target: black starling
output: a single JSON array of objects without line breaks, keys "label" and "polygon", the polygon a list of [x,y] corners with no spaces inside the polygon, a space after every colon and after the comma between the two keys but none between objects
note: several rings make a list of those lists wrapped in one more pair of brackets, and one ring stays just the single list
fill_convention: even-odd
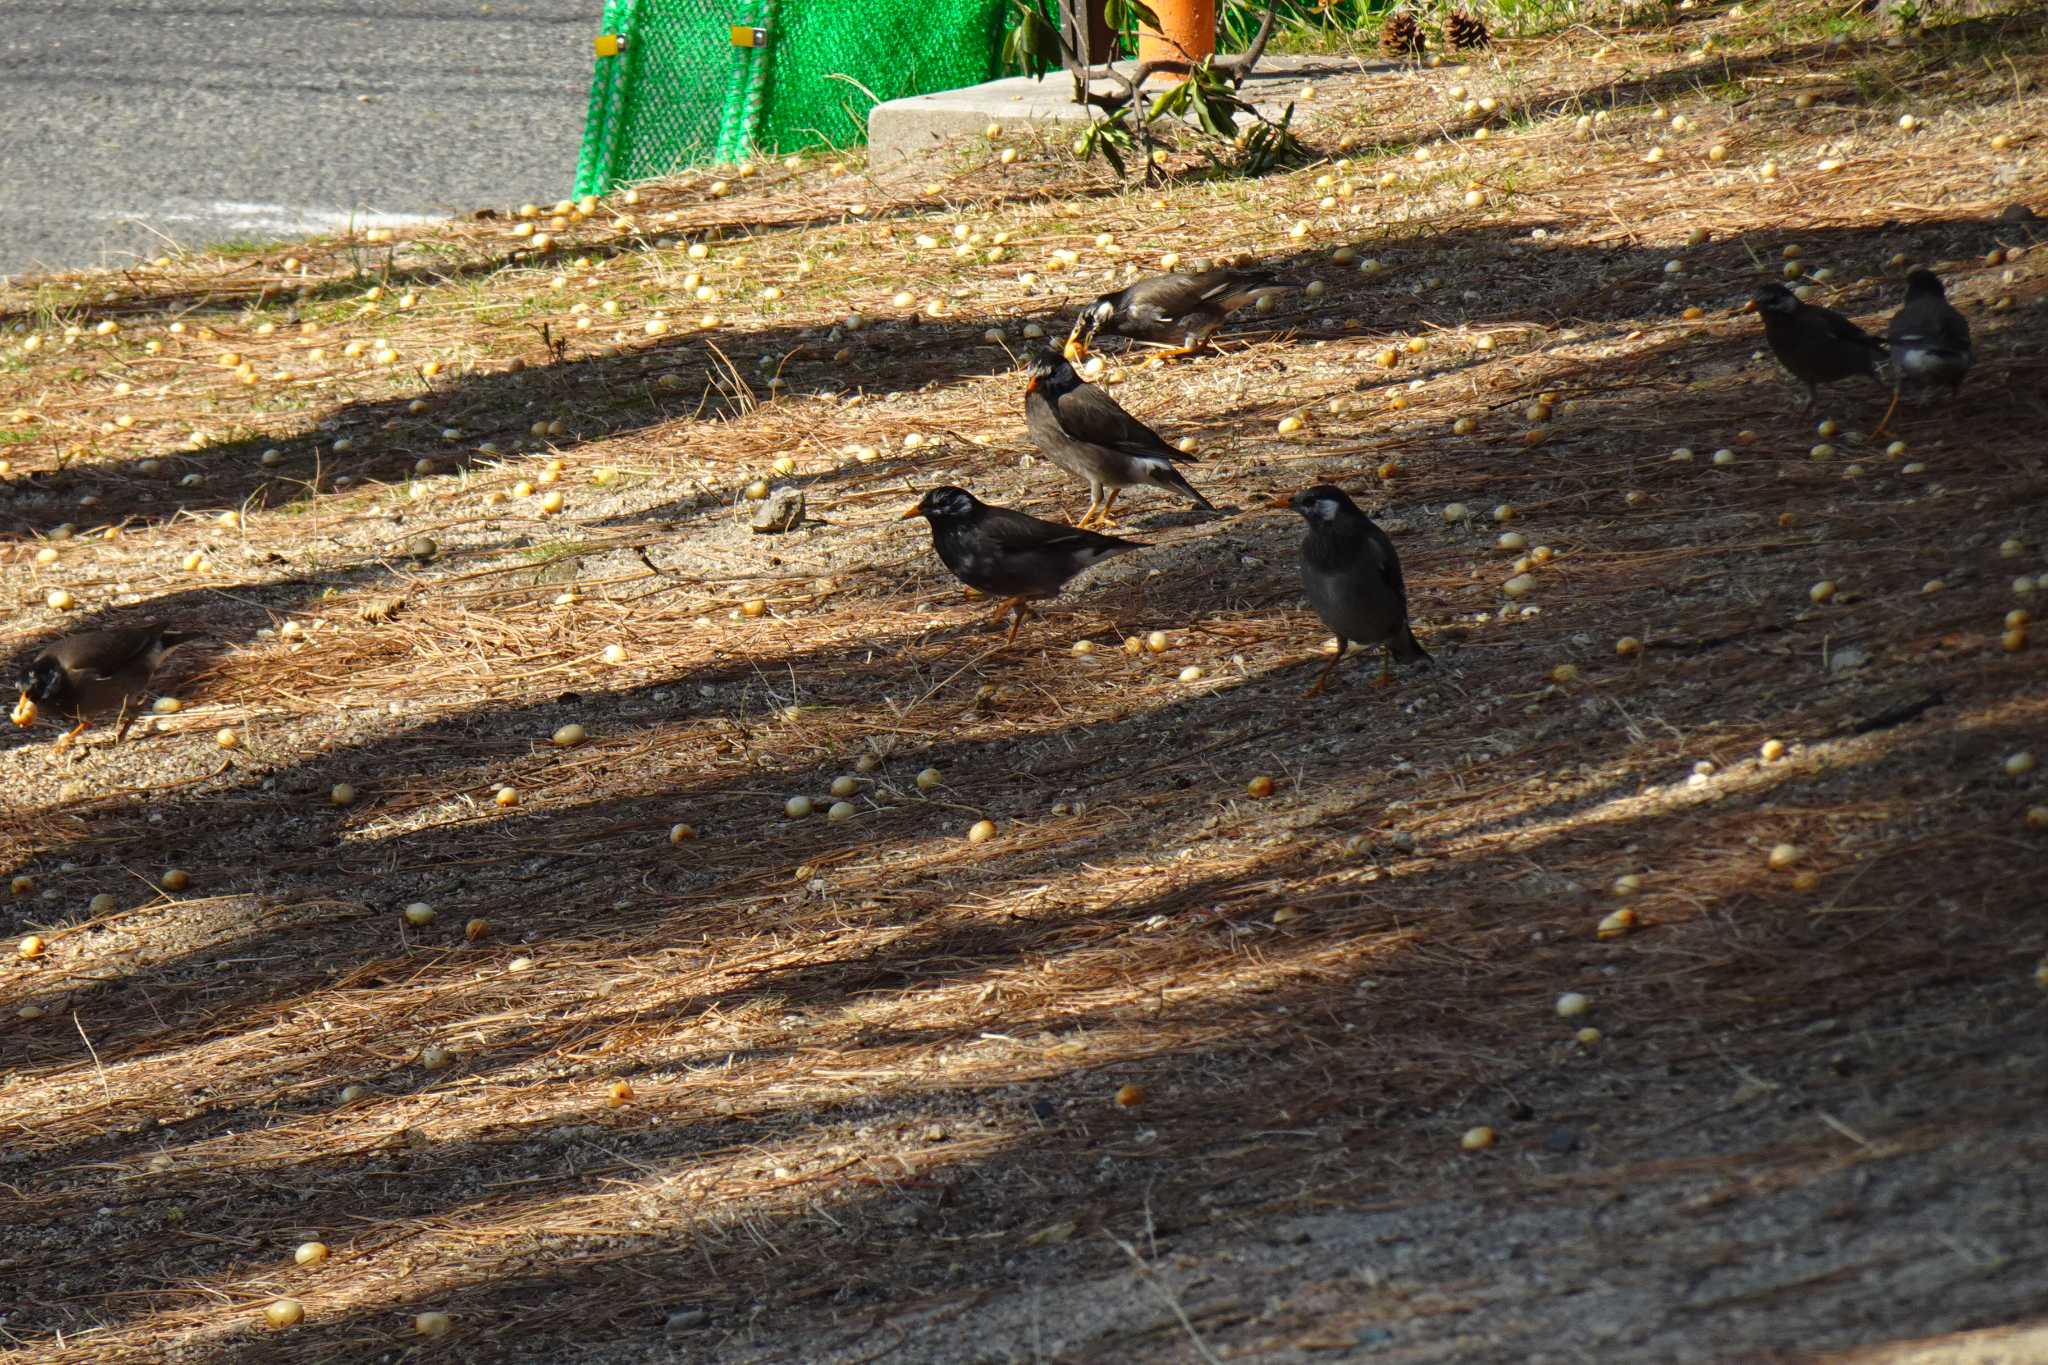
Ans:
[{"label": "black starling", "polygon": [[1077,318],[1067,343],[1066,355],[1079,359],[1097,335],[1115,335],[1174,347],[1166,356],[1186,355],[1203,347],[1232,311],[1257,301],[1261,296],[1294,287],[1268,274],[1230,269],[1216,269],[1195,274],[1175,273],[1143,278],[1121,290],[1101,296]]},{"label": "black starling", "polygon": [[1110,509],[1120,488],[1147,484],[1176,492],[1207,512],[1216,509],[1175,469],[1175,462],[1195,462],[1127,413],[1103,391],[1083,381],[1068,362],[1048,348],[1040,348],[1032,357],[1025,404],[1028,431],[1036,445],[1054,464],[1087,481],[1092,498],[1078,525],[1086,527],[1099,516],[1101,525],[1111,525]]},{"label": "black starling", "polygon": [[993,616],[997,620],[1014,610],[1015,617],[1006,643],[1015,640],[1031,600],[1055,597],[1068,580],[1102,559],[1143,547],[1142,543],[1048,522],[1014,510],[983,503],[962,488],[943,486],[930,490],[901,516],[905,519],[923,516],[931,526],[934,548],[949,570],[970,588],[1004,599]]},{"label": "black starling", "polygon": [[1301,546],[1302,576],[1309,601],[1322,622],[1337,636],[1338,650],[1318,676],[1306,695],[1321,694],[1350,642],[1383,645],[1385,662],[1377,686],[1392,683],[1392,662],[1428,662],[1430,658],[1409,627],[1406,591],[1397,553],[1391,539],[1336,486],[1323,484],[1274,500],[1273,507],[1296,510],[1309,525]]},{"label": "black starling", "polygon": [[1865,374],[1882,384],[1876,364],[1885,353],[1885,344],[1839,313],[1803,302],[1784,284],[1774,283],[1765,286],[1753,299],[1773,354],[1785,369],[1808,387],[1808,399],[1803,411],[1810,411],[1817,401],[1817,385]]},{"label": "black starling", "polygon": [[1890,322],[1887,334],[1898,387],[1908,380],[1944,387],[1954,396],[1975,359],[1967,320],[1947,301],[1942,280],[1925,268],[1912,270],[1907,277],[1905,301]]},{"label": "black starling", "polygon": [[13,714],[18,726],[32,724],[37,709],[48,709],[77,723],[58,743],[61,749],[87,728],[93,719],[111,711],[121,714],[115,742],[123,738],[152,677],[172,649],[194,638],[193,634],[151,626],[79,633],[53,642],[33,657],[19,681],[21,696]]}]

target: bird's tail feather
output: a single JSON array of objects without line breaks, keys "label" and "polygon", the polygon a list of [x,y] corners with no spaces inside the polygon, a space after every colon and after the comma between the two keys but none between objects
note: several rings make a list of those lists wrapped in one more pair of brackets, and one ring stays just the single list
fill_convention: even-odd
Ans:
[{"label": "bird's tail feather", "polygon": [[1428,663],[1432,661],[1432,657],[1423,647],[1415,636],[1411,628],[1404,623],[1400,633],[1392,642],[1392,652],[1395,659],[1404,663]]},{"label": "bird's tail feather", "polygon": [[1215,507],[1178,472],[1171,464],[1161,461],[1151,466],[1153,482],[1177,492],[1188,498],[1202,511],[1215,511]]},{"label": "bird's tail feather", "polygon": [[1224,312],[1232,311],[1255,303],[1260,296],[1268,294],[1278,294],[1297,287],[1271,276],[1263,276],[1255,279],[1240,281],[1238,287],[1220,301]]}]

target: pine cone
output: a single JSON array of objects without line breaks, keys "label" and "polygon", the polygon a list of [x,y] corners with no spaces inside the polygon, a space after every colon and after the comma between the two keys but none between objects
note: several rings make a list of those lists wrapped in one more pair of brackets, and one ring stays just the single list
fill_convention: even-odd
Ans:
[{"label": "pine cone", "polygon": [[1382,54],[1392,58],[1418,56],[1424,51],[1425,39],[1415,15],[1406,8],[1389,13],[1383,24],[1381,39]]},{"label": "pine cone", "polygon": [[1487,47],[1490,42],[1490,33],[1484,22],[1476,16],[1462,10],[1453,12],[1445,22],[1445,35],[1449,46],[1455,50],[1465,50]]}]

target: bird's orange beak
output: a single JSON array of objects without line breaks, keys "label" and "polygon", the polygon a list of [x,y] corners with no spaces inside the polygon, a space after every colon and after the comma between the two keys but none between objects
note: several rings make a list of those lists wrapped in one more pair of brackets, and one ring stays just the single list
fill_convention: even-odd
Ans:
[{"label": "bird's orange beak", "polygon": [[1734,316],[1739,316],[1753,313],[1757,311],[1756,301],[1752,298],[1744,302],[1739,308],[1734,311]]},{"label": "bird's orange beak", "polygon": [[1292,510],[1292,494],[1283,493],[1274,496],[1262,505],[1271,510]]},{"label": "bird's orange beak", "polygon": [[13,723],[20,727],[25,728],[33,724],[37,717],[38,711],[36,703],[28,696],[27,691],[23,690],[10,716]]},{"label": "bird's orange beak", "polygon": [[899,514],[899,520],[916,518],[923,515],[922,502],[911,505]]}]

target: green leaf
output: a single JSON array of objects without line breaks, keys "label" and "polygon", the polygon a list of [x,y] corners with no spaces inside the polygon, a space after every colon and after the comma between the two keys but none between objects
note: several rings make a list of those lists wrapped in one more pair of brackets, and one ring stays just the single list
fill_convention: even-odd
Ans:
[{"label": "green leaf", "polygon": [[1022,0],[1013,0],[1018,20],[1005,37],[1001,51],[1002,61],[1007,65],[1036,75],[1063,64],[1059,37],[1038,9]]},{"label": "green leaf", "polygon": [[1157,31],[1161,31],[1160,22],[1156,13],[1141,0],[1105,0],[1105,17],[1108,24],[1114,30],[1121,31],[1134,26],[1132,21],[1146,25]]},{"label": "green leaf", "polygon": [[1113,138],[1106,137],[1098,140],[1098,150],[1115,170],[1120,178],[1127,174],[1125,164]]},{"label": "green leaf", "polygon": [[1239,102],[1227,94],[1221,95],[1214,91],[1202,89],[1192,81],[1186,85],[1190,92],[1190,106],[1200,126],[1213,137],[1230,138],[1236,134],[1235,116]]},{"label": "green leaf", "polygon": [[1179,116],[1185,112],[1195,92],[1191,82],[1183,81],[1160,93],[1153,102],[1147,119],[1148,123],[1168,115]]},{"label": "green leaf", "polygon": [[1127,174],[1123,154],[1135,148],[1135,141],[1131,133],[1119,122],[1112,120],[1098,120],[1091,124],[1080,140],[1080,149],[1083,155],[1099,155],[1115,169],[1120,177]]}]

